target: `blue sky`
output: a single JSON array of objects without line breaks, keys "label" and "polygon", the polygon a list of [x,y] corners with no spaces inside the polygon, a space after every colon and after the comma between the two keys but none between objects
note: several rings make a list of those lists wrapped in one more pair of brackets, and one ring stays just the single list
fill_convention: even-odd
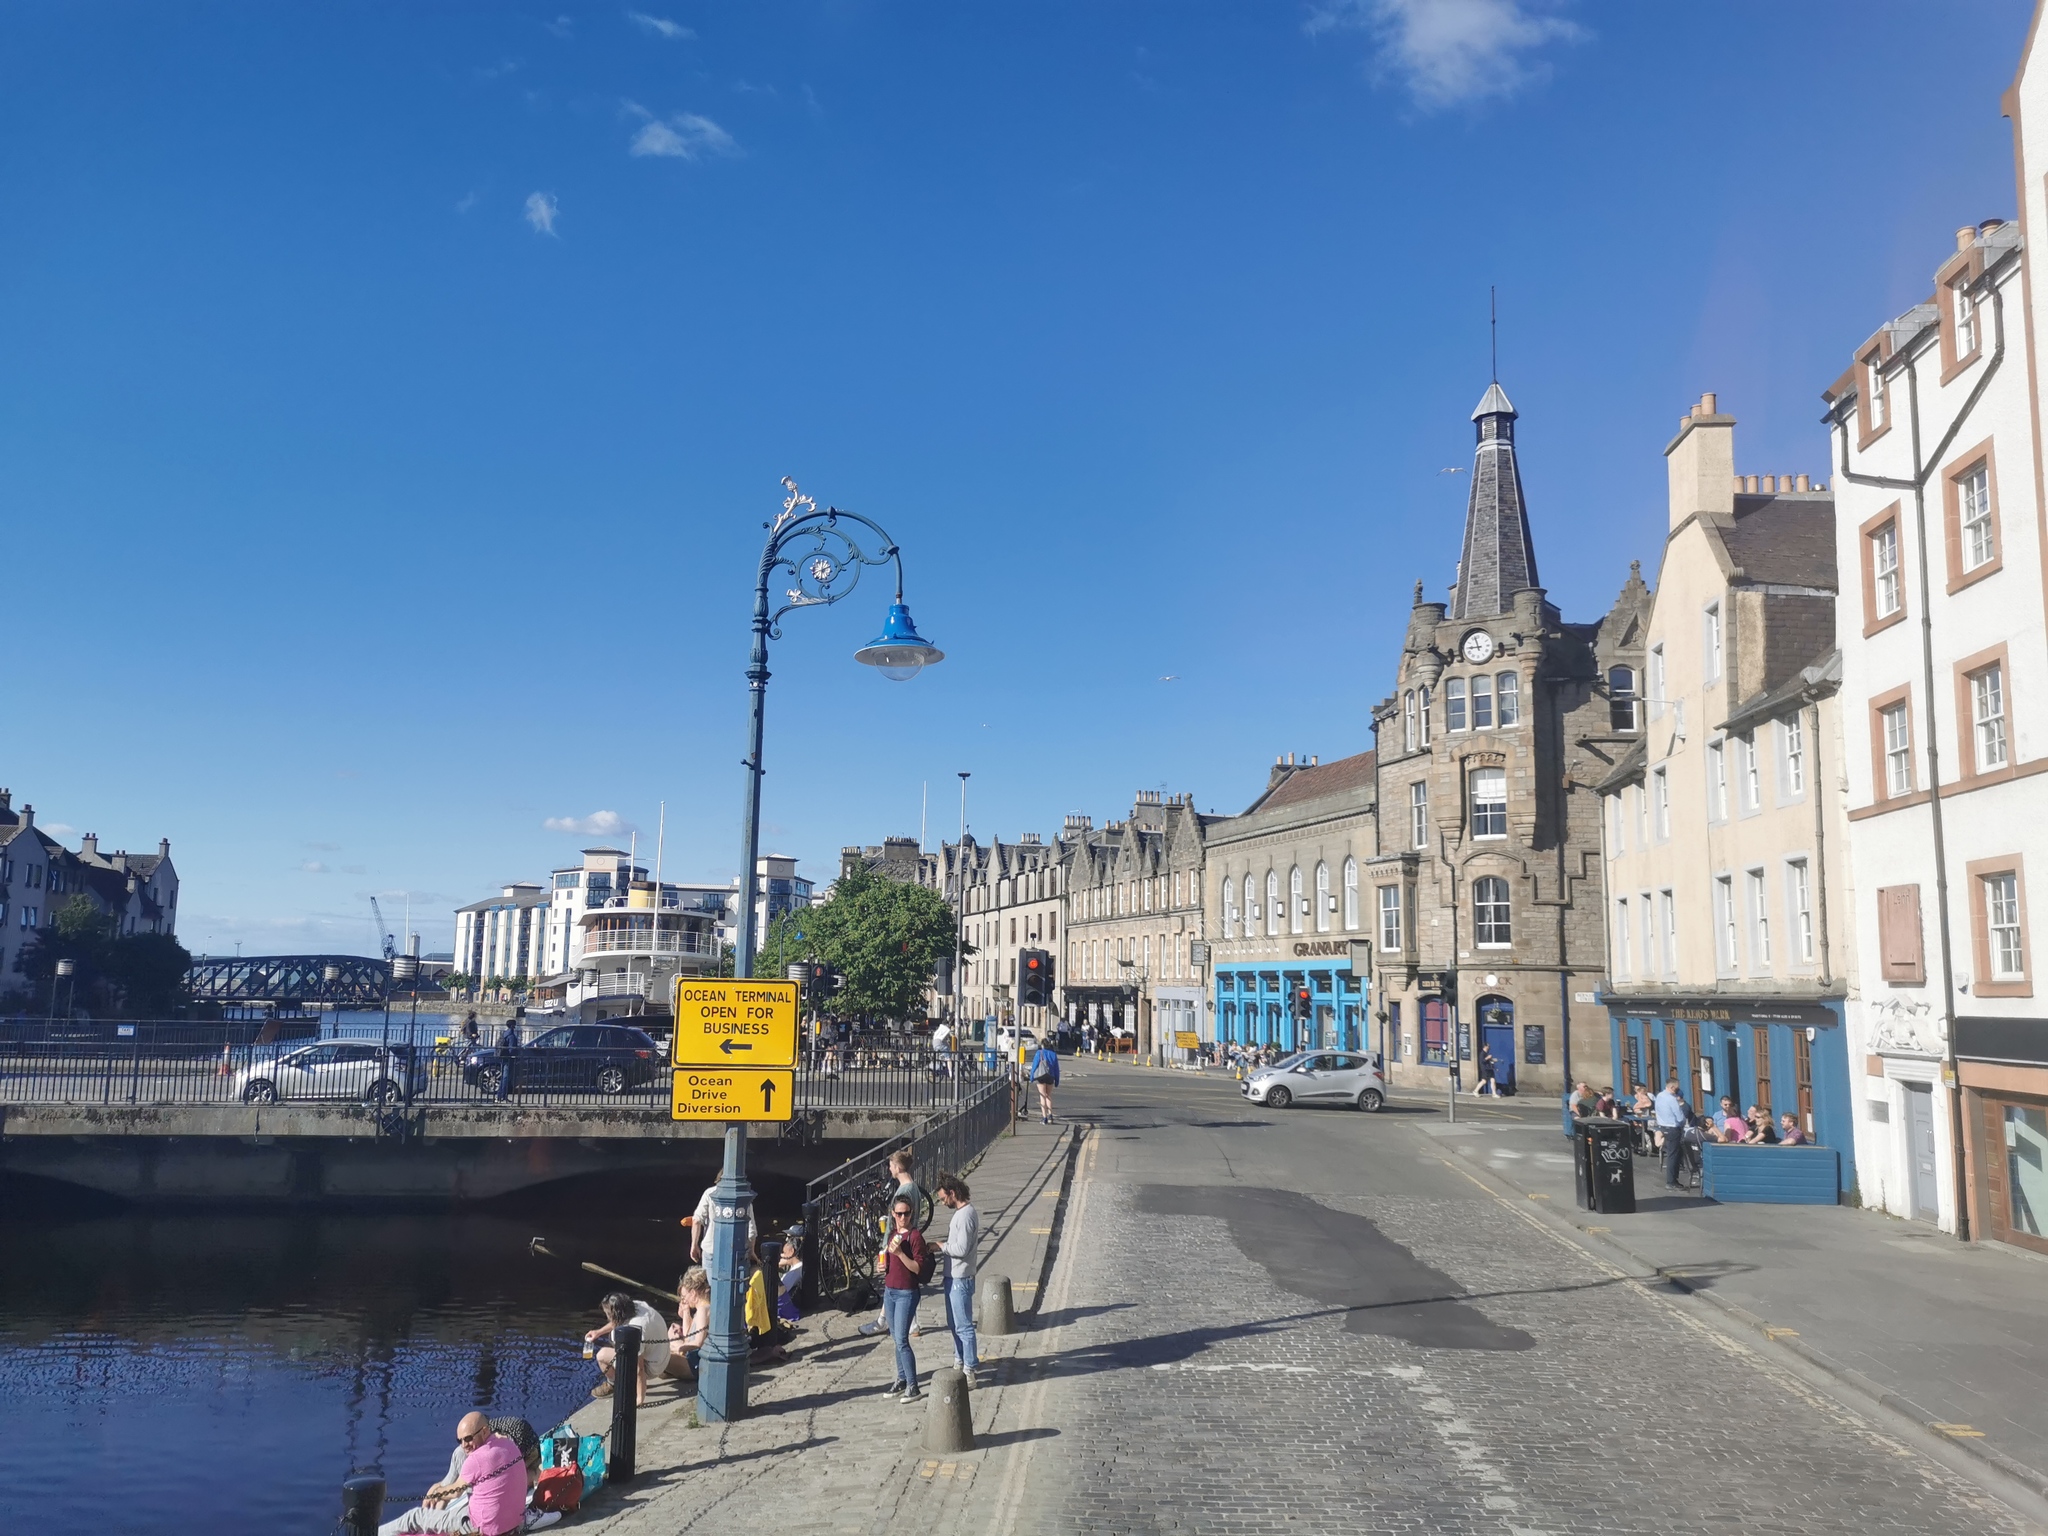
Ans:
[{"label": "blue sky", "polygon": [[978,836],[1055,831],[1068,810],[1110,818],[1142,787],[1241,809],[1281,750],[1337,756],[1367,747],[1417,578],[1440,594],[1456,557],[1473,406],[1487,383],[1487,287],[1500,288],[1500,377],[1514,399],[1542,577],[1569,617],[1594,618],[1664,529],[1662,445],[1702,389],[1739,417],[1739,469],[1825,474],[1818,396],[1859,340],[1922,295],[1958,224],[2013,212],[2009,129],[1997,112],[2030,16],[2024,3],[1641,6],[1465,0],[1228,4],[663,4],[650,7],[17,3],[0,11],[0,515],[11,600],[0,779],[50,823],[136,849],[169,835],[186,885],[180,933],[195,950],[364,949],[373,891],[443,947],[455,905],[572,859],[592,828],[668,825],[664,873],[725,880],[737,869],[750,579],[782,477],[883,523],[904,547],[912,612],[950,659],[907,685],[852,665],[889,597],[875,575],[839,608],[794,615],[772,657],[764,840],[826,878],[841,844],[916,832],[927,782],[932,840],[957,832],[960,769]]}]

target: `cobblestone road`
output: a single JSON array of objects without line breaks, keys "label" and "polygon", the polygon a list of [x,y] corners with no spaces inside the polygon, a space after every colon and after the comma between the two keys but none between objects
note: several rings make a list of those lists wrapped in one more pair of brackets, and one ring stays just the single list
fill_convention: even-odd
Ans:
[{"label": "cobblestone road", "polygon": [[1069,1215],[1040,1333],[1027,1339],[997,1419],[1004,1450],[986,1453],[962,1525],[994,1533],[1351,1531],[1745,1533],[2017,1532],[2034,1528],[1966,1480],[1533,1219],[1507,1196],[1448,1164],[1418,1120],[1335,1111],[1266,1112],[1245,1105],[1225,1083],[1085,1065],[1072,1073],[1061,1106],[1096,1125]]}]

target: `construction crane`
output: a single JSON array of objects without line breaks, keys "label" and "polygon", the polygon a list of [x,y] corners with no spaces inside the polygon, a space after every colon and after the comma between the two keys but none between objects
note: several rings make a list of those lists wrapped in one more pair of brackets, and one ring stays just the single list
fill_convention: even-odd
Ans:
[{"label": "construction crane", "polygon": [[381,948],[382,958],[388,962],[395,958],[398,948],[395,938],[389,931],[376,898],[373,894],[370,899],[376,931]]}]

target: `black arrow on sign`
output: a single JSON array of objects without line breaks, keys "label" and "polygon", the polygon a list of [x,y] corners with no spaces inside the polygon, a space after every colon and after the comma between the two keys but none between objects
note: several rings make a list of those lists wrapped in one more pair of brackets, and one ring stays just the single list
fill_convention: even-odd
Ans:
[{"label": "black arrow on sign", "polygon": [[729,1056],[736,1050],[741,1051],[752,1051],[752,1046],[748,1043],[741,1043],[727,1037],[721,1042],[720,1049]]},{"label": "black arrow on sign", "polygon": [[760,1084],[764,1102],[764,1114],[772,1112],[772,1104],[775,1087],[773,1080],[765,1080]]}]

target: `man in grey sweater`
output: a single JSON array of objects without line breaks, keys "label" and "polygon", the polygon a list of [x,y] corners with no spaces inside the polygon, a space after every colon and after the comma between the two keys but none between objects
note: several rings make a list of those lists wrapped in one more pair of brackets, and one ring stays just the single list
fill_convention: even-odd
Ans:
[{"label": "man in grey sweater", "polygon": [[948,1322],[956,1351],[956,1363],[966,1374],[971,1386],[979,1361],[974,1317],[975,1271],[974,1249],[979,1235],[980,1217],[969,1201],[969,1187],[955,1175],[942,1176],[937,1185],[937,1195],[951,1215],[942,1251],[949,1261],[946,1293]]}]

